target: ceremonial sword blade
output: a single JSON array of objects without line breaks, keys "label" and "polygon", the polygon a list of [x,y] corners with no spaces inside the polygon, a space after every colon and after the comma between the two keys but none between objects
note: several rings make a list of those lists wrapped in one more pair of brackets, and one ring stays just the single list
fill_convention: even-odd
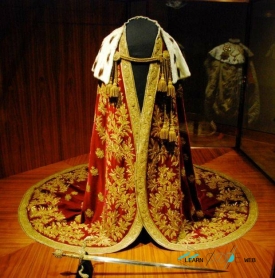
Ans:
[{"label": "ceremonial sword blade", "polygon": [[145,266],[156,267],[169,268],[185,270],[192,270],[210,272],[227,272],[227,270],[223,269],[219,269],[200,267],[195,267],[183,265],[172,264],[166,263],[150,262],[133,260],[121,259],[109,257],[98,256],[88,255],[84,255],[80,258],[79,255],[68,253],[60,253],[60,251],[57,251],[53,253],[56,257],[60,257],[64,256],[69,257],[85,260],[103,262],[108,263],[121,264],[132,265]]},{"label": "ceremonial sword blade", "polygon": [[226,270],[222,270],[209,268],[201,267],[195,267],[183,265],[172,264],[166,263],[150,262],[133,260],[121,259],[108,257],[94,256],[88,256],[93,258],[92,259],[92,260],[97,261],[109,263],[122,264],[132,265],[145,266],[155,267],[170,268],[178,269],[193,270],[221,272],[226,272]]}]

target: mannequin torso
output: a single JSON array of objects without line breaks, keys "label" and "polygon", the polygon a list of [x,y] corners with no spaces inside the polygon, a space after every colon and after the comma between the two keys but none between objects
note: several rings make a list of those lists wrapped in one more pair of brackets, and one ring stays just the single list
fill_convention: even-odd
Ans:
[{"label": "mannequin torso", "polygon": [[[141,58],[146,58],[151,57],[155,42],[156,37],[158,33],[158,29],[157,25],[153,22],[144,18],[136,18],[128,22],[126,28],[126,35],[129,53],[130,57]],[[142,108],[145,89],[149,67],[150,63],[138,63],[132,62],[132,66],[135,83],[140,109]]]}]

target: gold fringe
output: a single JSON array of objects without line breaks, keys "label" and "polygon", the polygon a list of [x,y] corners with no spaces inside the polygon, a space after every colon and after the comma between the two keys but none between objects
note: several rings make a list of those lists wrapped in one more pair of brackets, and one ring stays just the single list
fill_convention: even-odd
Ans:
[{"label": "gold fringe", "polygon": [[[163,58],[161,61],[161,77],[159,81],[158,87],[158,91],[161,92],[166,92],[168,97],[170,97],[171,103],[171,109],[169,117],[167,117],[166,112],[166,104],[164,107],[164,117],[163,126],[160,132],[160,138],[164,140],[169,140],[169,142],[174,142],[177,140],[177,136],[175,128],[173,121],[173,102],[176,95],[176,91],[174,86],[172,82],[172,78],[170,62],[170,56],[169,52],[167,50],[163,51]],[[168,86],[167,83],[167,79],[168,81]]]},{"label": "gold fringe", "polygon": [[164,105],[164,115],[163,126],[161,130],[160,131],[160,139],[165,140],[167,140],[169,137],[169,123],[166,112],[166,105]]},{"label": "gold fringe", "polygon": [[177,135],[175,130],[175,126],[173,120],[173,99],[171,96],[171,103],[170,118],[169,134],[169,142],[176,142],[177,140]]},{"label": "gold fringe", "polygon": [[167,76],[168,82],[167,95],[172,97],[173,99],[176,95],[175,88],[172,82],[172,74],[171,70],[170,57],[169,53],[166,53],[164,54],[166,58],[166,64]]},{"label": "gold fringe", "polygon": [[163,140],[167,140],[169,137],[169,129],[168,122],[164,122],[163,126],[160,132],[160,138]]},{"label": "gold fringe", "polygon": [[117,85],[118,84],[114,82],[110,90],[110,92],[109,97],[113,97],[118,98],[119,96],[119,89]]},{"label": "gold fringe", "polygon": [[163,53],[160,58],[160,62],[161,78],[160,77],[157,89],[159,92],[167,92],[167,84],[165,76],[165,62],[163,58]]},{"label": "gold fringe", "polygon": [[112,83],[112,77],[111,75],[109,83],[106,85],[106,92],[107,96],[110,96],[111,88],[113,84]]},{"label": "gold fringe", "polygon": [[[110,92],[109,97],[116,98],[120,97],[119,96],[120,91],[118,85],[118,74],[117,70],[118,72],[117,66],[118,68],[117,61],[117,55],[116,56],[115,54],[114,61],[115,59],[114,64],[114,79],[113,84],[110,89]],[[119,52],[115,53],[117,54],[117,53]]]},{"label": "gold fringe", "polygon": [[167,92],[167,86],[166,82],[163,71],[161,74],[161,77],[158,84],[158,91],[161,92]]},{"label": "gold fringe", "polygon": [[177,137],[174,125],[170,125],[169,132],[169,137],[168,135],[169,141],[170,142],[176,142],[177,138]]},{"label": "gold fringe", "polygon": [[164,71],[166,82],[170,76],[170,55],[168,51],[166,50],[164,50],[163,53],[164,69]]},{"label": "gold fringe", "polygon": [[173,97],[175,97],[175,88],[172,82],[171,78],[169,78],[167,89],[167,95]]}]

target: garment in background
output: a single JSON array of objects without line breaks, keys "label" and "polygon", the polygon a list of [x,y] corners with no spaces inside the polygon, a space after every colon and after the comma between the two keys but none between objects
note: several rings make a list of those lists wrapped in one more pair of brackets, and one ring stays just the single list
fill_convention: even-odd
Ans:
[{"label": "garment in background", "polygon": [[239,105],[241,93],[243,89],[244,79],[244,68],[246,62],[247,64],[247,75],[245,93],[246,106],[245,111],[246,123],[251,124],[256,121],[259,115],[260,109],[259,87],[255,70],[254,65],[251,59],[253,55],[251,51],[247,47],[240,43],[240,39],[229,39],[229,41],[212,49],[209,53],[205,63],[208,80],[207,86],[205,92],[205,115],[208,121],[217,120],[222,120],[235,122],[237,118],[239,110]]}]

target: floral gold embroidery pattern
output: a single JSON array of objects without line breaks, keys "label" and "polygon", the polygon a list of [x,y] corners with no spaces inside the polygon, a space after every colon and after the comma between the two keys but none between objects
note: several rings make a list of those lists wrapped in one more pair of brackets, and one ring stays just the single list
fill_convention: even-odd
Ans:
[{"label": "floral gold embroidery pattern", "polygon": [[98,195],[98,199],[102,202],[104,201],[104,197],[101,191]]},{"label": "floral gold embroidery pattern", "polygon": [[90,218],[94,215],[94,212],[91,210],[89,209],[85,211],[86,216]]},{"label": "floral gold embroidery pattern", "polygon": [[[161,127],[161,120],[164,116],[162,112],[156,104],[154,111],[152,122],[151,134],[148,151],[149,156],[147,170],[148,197],[150,205],[150,214],[155,224],[164,236],[172,242],[176,242],[179,235],[183,217],[181,211],[182,202],[184,197],[181,191],[180,186],[179,150],[178,143],[173,143],[173,151],[169,151],[169,150],[163,141],[159,139],[159,135]],[[178,126],[175,118],[175,126]],[[178,129],[176,129],[176,133],[178,134]]]},{"label": "floral gold embroidery pattern", "polygon": [[[200,181],[199,189],[201,189],[201,192],[208,191],[204,197],[211,199],[215,198],[217,203],[215,210],[211,218],[204,218],[203,220],[192,223],[186,220],[182,227],[184,231],[185,236],[179,239],[179,243],[188,241],[189,244],[202,244],[211,241],[221,240],[229,234],[234,232],[238,234],[238,230],[248,221],[249,205],[250,207],[248,200],[241,187],[238,186],[233,182],[217,174],[202,169],[196,169],[197,177]],[[255,215],[255,207],[251,212]],[[213,186],[213,181],[215,181],[217,186]],[[206,188],[205,190],[200,188]]]},{"label": "floral gold embroidery pattern", "polygon": [[87,182],[86,188],[86,192],[90,192],[91,188],[91,187]]},{"label": "floral gold embroidery pattern", "polygon": [[[98,104],[99,108],[95,117],[96,128],[93,136],[98,137],[101,147],[96,147],[95,155],[101,160],[95,163],[104,163],[105,170],[104,191],[98,192],[98,202],[104,203],[100,216],[97,220],[92,222],[87,229],[87,232],[93,235],[93,240],[87,244],[92,246],[96,245],[101,246],[113,246],[122,240],[127,233],[131,236],[131,228],[134,224],[138,227],[137,231],[142,228],[137,210],[135,190],[135,162],[136,158],[133,134],[123,84],[121,77],[121,65],[119,64],[117,69],[118,79],[118,83],[120,90],[119,103],[114,103],[110,101],[109,97],[106,93],[106,87],[103,83],[98,90]],[[90,184],[92,188],[93,179],[97,173],[92,167]]]},{"label": "floral gold embroidery pattern", "polygon": [[84,229],[85,225],[77,223],[76,221],[67,222],[66,217],[59,208],[60,201],[63,199],[66,201],[71,201],[72,197],[79,195],[75,190],[71,190],[71,185],[77,183],[85,183],[87,176],[87,166],[83,166],[75,170],[62,174],[60,174],[56,177],[45,182],[39,187],[34,189],[34,190],[29,203],[26,209],[29,220],[33,228],[40,233],[48,238],[56,240],[60,242],[76,245],[80,245],[85,234]]},{"label": "floral gold embroidery pattern", "polygon": [[90,172],[93,176],[97,176],[98,174],[98,169],[96,169],[96,168],[92,166],[90,170]]},{"label": "floral gold embroidery pattern", "polygon": [[[121,238],[122,231],[127,230],[128,221],[134,216],[134,197],[132,203],[126,204],[130,198],[123,194],[118,206],[132,210],[124,216],[127,221],[119,220],[115,223],[118,218],[117,211],[107,212],[108,216],[102,223],[86,224],[80,224],[79,214],[71,221],[67,220],[65,215],[58,206],[68,193],[71,197],[76,196],[75,186],[85,187],[86,179],[83,175],[84,171],[87,178],[88,168],[84,165],[75,169],[69,169],[65,172],[52,177],[33,187],[26,196],[26,202],[22,202],[19,212],[20,222],[31,236],[48,245],[55,247],[55,242],[64,244],[63,247],[70,246],[81,246],[86,235],[93,235],[92,247],[87,247],[91,252],[95,252],[95,247],[112,246],[113,240]],[[201,182],[199,186],[200,198],[207,198],[210,203],[208,208],[215,204],[212,214],[200,221],[192,222],[183,218],[179,233],[176,241],[172,240],[167,242],[167,247],[176,250],[185,250],[187,243],[195,249],[211,248],[222,245],[240,237],[254,225],[258,214],[256,202],[249,190],[242,185],[233,181],[222,175],[201,167],[195,166],[196,176]],[[169,174],[164,166],[161,170],[161,188],[159,193],[152,197],[151,211],[155,214],[155,220],[161,230],[167,237],[171,237],[176,230],[173,224],[179,221],[179,214],[171,214],[171,204],[170,198],[161,193],[164,187],[172,192],[172,196],[176,194],[173,190],[174,186],[170,184],[174,176]],[[118,168],[113,172],[112,176],[121,179],[124,172]],[[211,177],[219,179],[218,187],[212,190]],[[106,230],[110,225],[115,227],[111,230],[114,234],[113,239]],[[85,214],[89,217],[93,217],[94,213],[92,210],[86,210]],[[163,218],[162,209],[166,209],[167,218]],[[151,191],[156,190],[156,185],[151,184]],[[166,174],[169,179],[165,181]],[[114,194],[118,194],[114,188]],[[213,194],[208,196],[207,192]]]},{"label": "floral gold embroidery pattern", "polygon": [[104,156],[104,151],[99,148],[97,148],[96,151],[96,156],[99,158],[103,158]]}]

